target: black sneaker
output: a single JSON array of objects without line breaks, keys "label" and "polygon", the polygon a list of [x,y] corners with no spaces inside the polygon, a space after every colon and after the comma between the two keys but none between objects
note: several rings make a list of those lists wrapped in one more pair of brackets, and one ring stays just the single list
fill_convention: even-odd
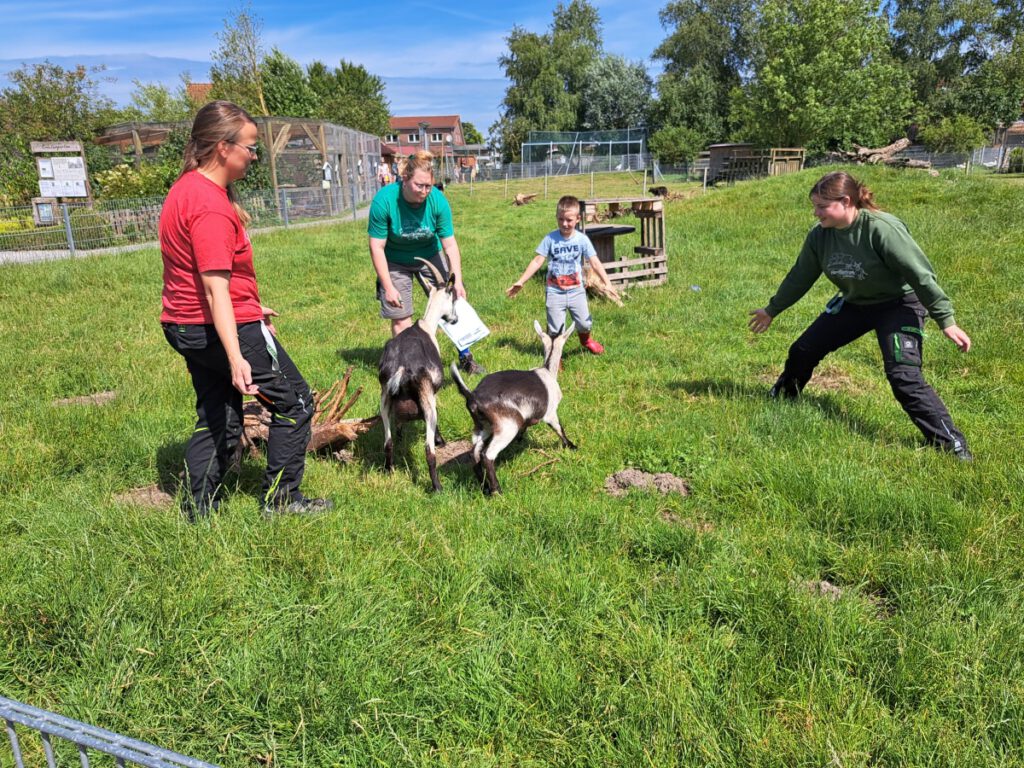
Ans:
[{"label": "black sneaker", "polygon": [[466,373],[474,375],[482,375],[486,373],[486,369],[474,360],[472,355],[467,355],[461,358],[460,358],[458,366],[460,370]]},{"label": "black sneaker", "polygon": [[301,494],[283,502],[270,503],[264,506],[263,515],[264,519],[270,519],[276,516],[285,515],[316,516],[332,509],[334,505],[331,500],[324,498],[309,498]]},{"label": "black sneaker", "polygon": [[956,459],[963,462],[973,462],[974,458],[971,452],[965,445],[961,445],[960,447],[953,450],[952,452]]}]

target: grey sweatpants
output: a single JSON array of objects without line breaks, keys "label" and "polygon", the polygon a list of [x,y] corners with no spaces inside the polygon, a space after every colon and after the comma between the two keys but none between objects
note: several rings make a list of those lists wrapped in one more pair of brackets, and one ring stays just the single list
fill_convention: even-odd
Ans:
[{"label": "grey sweatpants", "polygon": [[592,326],[592,317],[589,310],[585,288],[580,286],[566,291],[547,289],[546,294],[546,303],[547,325],[548,332],[553,335],[559,333],[565,326],[565,317],[567,310],[576,325],[576,332],[588,333]]}]

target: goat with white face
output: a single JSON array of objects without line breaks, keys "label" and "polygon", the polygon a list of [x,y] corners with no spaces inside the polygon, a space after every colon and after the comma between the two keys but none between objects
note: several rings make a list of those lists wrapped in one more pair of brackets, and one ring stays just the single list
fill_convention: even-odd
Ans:
[{"label": "goat with white face", "polygon": [[473,438],[474,471],[486,494],[501,493],[501,487],[496,476],[495,461],[500,452],[529,427],[541,421],[547,424],[558,434],[563,446],[575,450],[576,446],[566,436],[556,412],[563,395],[556,379],[565,342],[575,329],[574,323],[551,338],[535,320],[534,327],[544,346],[544,365],[531,370],[512,370],[496,372],[485,376],[473,391],[466,386],[454,364],[451,368],[454,380],[464,397],[474,423]]},{"label": "goat with white face", "polygon": [[430,262],[420,259],[432,270],[437,287],[429,286],[427,304],[423,317],[387,342],[380,360],[378,377],[381,385],[381,399],[380,412],[384,434],[385,470],[392,471],[394,466],[391,418],[396,416],[396,422],[423,419],[425,426],[426,459],[434,492],[441,490],[436,468],[435,435],[440,438],[437,425],[436,392],[443,383],[443,368],[436,336],[438,322],[442,319],[450,323],[458,322],[454,306],[456,295],[454,274],[450,274],[447,283],[443,282],[440,272]]}]

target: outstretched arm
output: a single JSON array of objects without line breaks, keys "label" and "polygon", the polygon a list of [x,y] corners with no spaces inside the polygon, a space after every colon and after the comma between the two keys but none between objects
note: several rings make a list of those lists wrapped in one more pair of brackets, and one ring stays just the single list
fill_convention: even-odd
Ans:
[{"label": "outstretched arm", "polygon": [[507,289],[506,293],[508,297],[512,297],[519,293],[526,281],[530,279],[540,268],[545,262],[545,257],[537,253],[531,261],[520,277],[511,287]]}]

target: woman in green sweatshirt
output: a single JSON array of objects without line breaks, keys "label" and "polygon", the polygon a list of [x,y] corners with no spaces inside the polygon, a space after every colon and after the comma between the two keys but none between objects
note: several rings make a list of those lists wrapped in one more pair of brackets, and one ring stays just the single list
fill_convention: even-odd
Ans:
[{"label": "woman in green sweatshirt", "polygon": [[936,282],[934,269],[901,220],[876,208],[871,191],[844,171],[824,175],[811,189],[810,197],[818,223],[809,233],[796,262],[766,307],[750,311],[749,329],[758,334],[767,330],[776,316],[799,300],[823,273],[840,291],[791,347],[782,374],[769,393],[773,397],[795,398],[800,394],[820,360],[873,329],[881,349],[885,372],[895,397],[930,444],[968,462],[972,457],[963,434],[955,427],[945,405],[921,374],[924,318],[929,314],[963,353],[971,347],[970,337],[955,323],[951,302]]}]

